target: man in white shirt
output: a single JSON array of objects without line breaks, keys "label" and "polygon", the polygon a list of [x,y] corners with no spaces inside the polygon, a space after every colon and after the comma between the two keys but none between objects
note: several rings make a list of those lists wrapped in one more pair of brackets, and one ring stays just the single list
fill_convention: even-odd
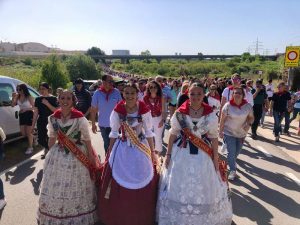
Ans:
[{"label": "man in white shirt", "polygon": [[240,86],[241,80],[241,78],[239,74],[235,73],[236,74],[233,74],[231,78],[232,82],[232,86],[226,87],[223,92],[222,95],[221,101],[221,105],[220,112],[222,112],[222,109],[226,102],[230,101],[232,97],[233,92],[233,88],[239,86]]},{"label": "man in white shirt", "polygon": [[274,91],[274,87],[272,83],[272,79],[270,79],[268,84],[266,86],[266,91],[268,96],[268,100],[270,101],[273,95]]}]

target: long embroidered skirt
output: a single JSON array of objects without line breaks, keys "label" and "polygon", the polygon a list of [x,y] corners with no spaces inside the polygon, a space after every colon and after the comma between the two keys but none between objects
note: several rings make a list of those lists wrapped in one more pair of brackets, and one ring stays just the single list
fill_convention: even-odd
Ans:
[{"label": "long embroidered skirt", "polygon": [[157,199],[158,183],[158,175],[154,167],[154,176],[152,180],[148,185],[143,188],[139,189],[129,189],[125,188],[118,184],[112,176],[112,170],[107,160],[104,166],[102,177],[101,187],[99,188],[98,199],[98,213],[101,221],[106,225],[153,225],[155,222],[155,212]]}]

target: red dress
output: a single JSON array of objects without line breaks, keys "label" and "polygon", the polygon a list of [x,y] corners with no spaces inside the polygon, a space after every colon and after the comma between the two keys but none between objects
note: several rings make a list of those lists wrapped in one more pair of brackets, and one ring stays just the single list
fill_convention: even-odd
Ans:
[{"label": "red dress", "polygon": [[[140,188],[134,188],[134,189],[123,187],[127,185],[121,185],[117,177],[113,176],[112,163],[112,158],[117,157],[115,151],[123,154],[121,158],[125,161],[127,160],[125,152],[129,152],[136,151],[137,154],[141,154],[139,150],[134,150],[135,146],[127,146],[127,140],[117,139],[113,148],[112,152],[108,153],[104,164],[98,196],[98,211],[100,219],[105,225],[153,225],[155,221],[156,204],[157,200],[158,182],[159,177],[153,164],[150,162],[147,167],[150,171],[152,175],[144,185]],[[151,116],[149,110],[144,103],[139,102],[139,110],[138,114],[142,119]],[[117,120],[116,114],[126,115],[126,109],[121,105],[125,103],[120,103],[116,107],[113,113],[115,117],[114,120]],[[138,160],[131,160],[132,164],[139,164]],[[112,125],[112,131],[115,129]],[[144,124],[141,120],[139,122]],[[146,132],[146,138],[147,136],[147,130]],[[111,118],[112,121],[113,114]],[[113,167],[115,169],[114,164]]]}]

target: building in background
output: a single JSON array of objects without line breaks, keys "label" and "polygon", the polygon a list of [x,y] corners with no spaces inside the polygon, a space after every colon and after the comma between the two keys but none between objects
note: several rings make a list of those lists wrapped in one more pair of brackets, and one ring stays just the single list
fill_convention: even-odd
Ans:
[{"label": "building in background", "polygon": [[130,55],[130,51],[128,50],[112,50],[112,55],[119,55],[117,56],[122,55],[126,55],[124,56],[129,55]]},{"label": "building in background", "polygon": [[48,47],[42,44],[34,42],[22,43],[19,44],[7,42],[0,42],[0,52],[8,52],[6,53],[13,52],[38,52],[47,53],[51,52],[51,48]]}]

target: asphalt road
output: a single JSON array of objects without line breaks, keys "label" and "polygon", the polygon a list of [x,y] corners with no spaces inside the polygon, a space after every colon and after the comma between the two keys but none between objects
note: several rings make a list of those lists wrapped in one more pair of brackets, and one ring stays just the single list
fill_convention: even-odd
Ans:
[{"label": "asphalt road", "polygon": [[[282,136],[282,140],[279,144],[275,145],[271,131],[268,127],[264,129],[259,129],[259,133],[262,137],[258,140],[253,140],[248,137],[238,160],[238,171],[239,179],[229,184],[231,189],[234,213],[234,223],[240,225],[250,225],[254,224],[263,225],[296,225],[300,224],[300,166],[299,166],[300,138],[295,136],[294,134],[290,137]],[[4,182],[5,193],[8,203],[4,210],[0,214],[0,225],[32,225],[36,224],[36,213],[38,205],[38,198],[43,172],[43,160],[40,159],[40,152],[24,164],[14,168],[1,174],[1,178]],[[94,147],[104,160],[104,154],[100,132],[95,135],[92,135]]]}]

